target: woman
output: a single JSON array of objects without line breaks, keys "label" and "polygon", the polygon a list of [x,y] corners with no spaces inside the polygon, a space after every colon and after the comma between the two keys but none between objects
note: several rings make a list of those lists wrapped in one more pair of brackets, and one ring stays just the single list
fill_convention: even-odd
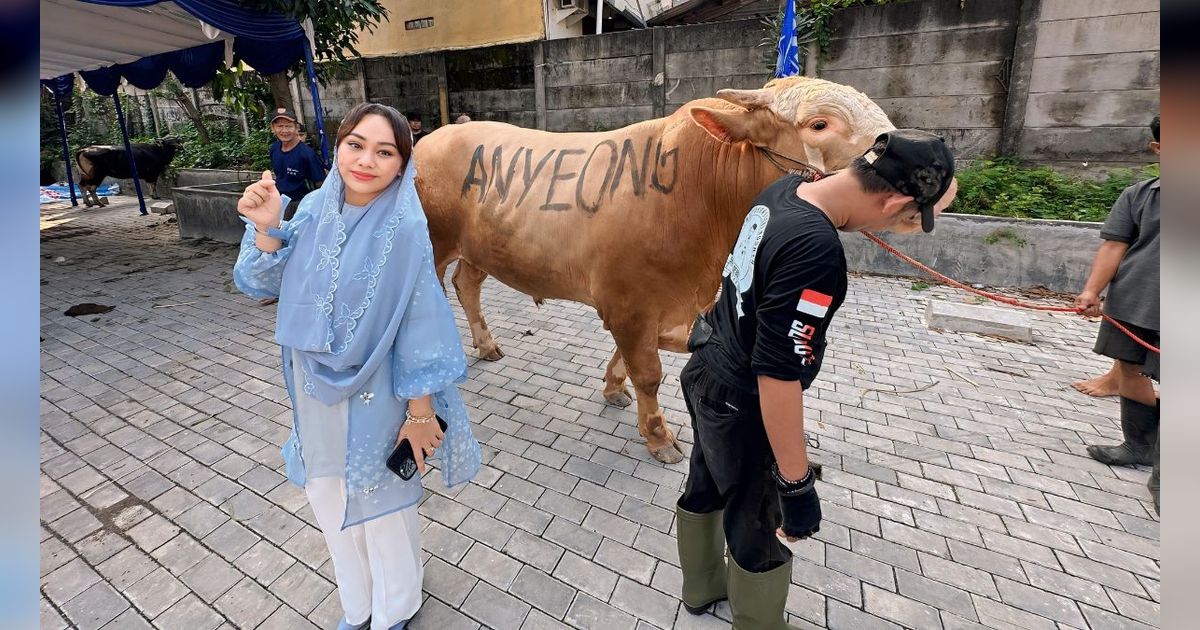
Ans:
[{"label": "woman", "polygon": [[[293,405],[294,431],[282,449],[290,481],[303,486],[329,547],[344,613],[340,628],[403,628],[420,607],[422,571],[416,502],[423,496],[419,476],[405,481],[385,467],[387,458],[401,440],[409,440],[419,471],[425,472],[425,458],[437,454],[444,481],[451,486],[469,481],[480,468],[480,451],[455,384],[466,379],[465,358],[454,319],[434,270],[426,221],[414,184],[416,166],[411,162],[412,142],[406,119],[390,106],[368,103],[355,107],[343,120],[336,142],[335,168],[318,190],[306,196],[292,221],[280,222],[280,209],[286,206],[268,172],[246,190],[237,207],[248,225],[234,273],[236,285],[253,298],[279,297],[275,335],[283,350],[283,373]],[[434,414],[448,423],[444,437]]]}]

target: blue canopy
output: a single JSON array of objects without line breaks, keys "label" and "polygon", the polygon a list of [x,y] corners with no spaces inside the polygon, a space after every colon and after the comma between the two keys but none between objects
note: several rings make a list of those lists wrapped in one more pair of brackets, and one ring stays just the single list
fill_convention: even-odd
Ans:
[{"label": "blue canopy", "polygon": [[[297,21],[282,14],[249,9],[232,0],[41,0],[41,73],[44,85],[53,91],[57,101],[68,95],[73,73],[78,72],[92,91],[114,97],[123,133],[124,121],[116,95],[123,78],[136,88],[151,89],[161,84],[169,70],[186,86],[196,88],[208,84],[225,64],[227,41],[235,62],[243,62],[265,75],[284,71],[301,58],[305,61],[323,159],[328,165],[329,153],[313,65],[311,43],[305,31]],[[64,134],[64,155],[69,155]],[[131,164],[139,194],[135,166]]]}]

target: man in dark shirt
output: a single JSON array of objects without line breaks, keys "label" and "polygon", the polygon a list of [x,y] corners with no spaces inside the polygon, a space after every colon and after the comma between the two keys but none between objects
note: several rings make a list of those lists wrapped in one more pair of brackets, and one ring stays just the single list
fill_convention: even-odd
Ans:
[{"label": "man in dark shirt", "polygon": [[[1114,205],[1101,230],[1102,244],[1096,255],[1085,288],[1075,300],[1085,316],[1099,316],[1101,312],[1118,321],[1141,340],[1159,347],[1160,179],[1154,178],[1127,187]],[[1101,324],[1094,352],[1116,359],[1123,443],[1113,446],[1090,445],[1087,450],[1092,458],[1110,465],[1154,465],[1149,485],[1154,507],[1158,511],[1159,480],[1157,459],[1159,419],[1158,399],[1149,378],[1158,379],[1159,358],[1105,319]],[[1160,150],[1159,116],[1150,125],[1153,138],[1150,149],[1157,154]],[[1106,286],[1108,290],[1102,309],[1099,294]]]},{"label": "man in dark shirt", "polygon": [[[697,320],[688,343],[693,355],[680,377],[695,436],[687,483],[677,506],[679,554],[683,576],[682,599],[689,613],[700,614],[718,600],[729,599],[735,629],[785,629],[784,609],[791,577],[791,554],[777,536],[794,541],[817,532],[822,514],[814,483],[819,472],[810,467],[804,437],[803,394],[820,371],[829,323],[847,294],[847,266],[837,231],[932,229],[935,216],[955,197],[954,158],[940,137],[914,130],[897,130],[880,136],[873,147],[845,170],[809,184],[796,175],[785,176],[767,188],[754,202],[725,268],[719,298],[711,311]],[[731,560],[723,559],[726,542]]]},{"label": "man in dark shirt", "polygon": [[300,139],[297,117],[284,107],[274,109],[270,123],[272,131],[278,140],[269,147],[272,169],[278,189],[282,195],[287,195],[291,200],[284,212],[284,220],[291,220],[302,198],[312,190],[320,186],[325,177],[325,169],[314,150]]},{"label": "man in dark shirt", "polygon": [[422,114],[419,112],[409,112],[406,117],[408,120],[413,140],[413,144],[415,145],[429,133],[423,130],[422,125]]}]

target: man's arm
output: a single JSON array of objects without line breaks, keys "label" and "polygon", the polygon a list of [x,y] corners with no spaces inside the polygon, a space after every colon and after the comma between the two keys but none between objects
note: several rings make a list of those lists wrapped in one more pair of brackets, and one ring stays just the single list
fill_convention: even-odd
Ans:
[{"label": "man's arm", "polygon": [[803,387],[799,381],[785,381],[766,376],[758,376],[759,397],[762,415],[767,435],[781,474],[788,480],[802,480],[808,472],[808,459],[804,432],[803,407]]},{"label": "man's arm", "polygon": [[1129,243],[1113,240],[1105,240],[1097,252],[1093,262],[1089,276],[1081,293],[1076,297],[1075,306],[1080,309],[1083,315],[1091,317],[1100,316],[1100,293],[1114,278],[1120,264],[1129,248]]}]

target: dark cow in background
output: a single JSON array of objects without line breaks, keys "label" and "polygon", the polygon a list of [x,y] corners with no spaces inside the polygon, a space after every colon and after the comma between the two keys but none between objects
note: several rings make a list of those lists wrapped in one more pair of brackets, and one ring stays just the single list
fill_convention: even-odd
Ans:
[{"label": "dark cow in background", "polygon": [[[77,152],[76,157],[80,172],[80,183],[86,206],[107,205],[107,200],[97,197],[96,190],[106,177],[124,178],[133,178],[124,146],[89,146]],[[151,198],[157,198],[157,180],[164,173],[176,154],[182,147],[182,141],[177,138],[169,137],[152,143],[131,145],[139,178],[151,185]]]}]

